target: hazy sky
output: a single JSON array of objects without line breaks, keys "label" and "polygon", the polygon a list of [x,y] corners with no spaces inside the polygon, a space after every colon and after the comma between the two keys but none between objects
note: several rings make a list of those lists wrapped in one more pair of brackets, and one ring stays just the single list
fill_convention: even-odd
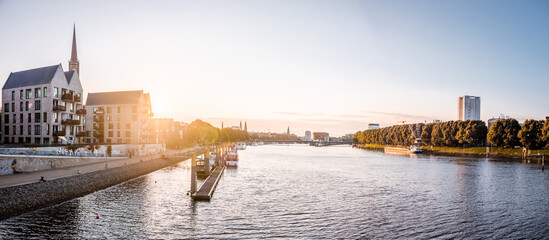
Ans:
[{"label": "hazy sky", "polygon": [[225,125],[237,125],[240,120],[248,120],[248,130],[282,132],[289,126],[292,132],[302,136],[305,130],[328,131],[334,136],[366,129],[368,123],[379,123],[383,126],[395,124],[399,121],[422,122],[435,119],[453,120],[457,119],[457,97],[467,95],[481,96],[481,118],[485,120],[502,113],[521,120],[528,118],[542,119],[549,114],[549,1],[256,1],[0,1],[0,79],[6,80],[10,72],[62,63],[65,70],[70,56],[73,23],[76,23],[77,39],[82,84],[85,92],[92,92],[141,89],[150,92],[156,116],[188,121],[199,118],[218,126],[223,118]]}]

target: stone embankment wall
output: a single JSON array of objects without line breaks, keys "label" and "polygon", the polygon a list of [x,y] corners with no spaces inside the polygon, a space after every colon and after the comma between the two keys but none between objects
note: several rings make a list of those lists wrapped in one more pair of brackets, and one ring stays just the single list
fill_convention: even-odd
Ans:
[{"label": "stone embankment wall", "polygon": [[125,159],[127,157],[72,157],[50,156],[20,156],[14,155],[12,156],[0,155],[0,175],[12,174],[13,172],[11,164],[15,159],[17,162],[17,166],[16,170],[19,172],[30,172],[35,171],[52,169],[70,167],[75,166],[109,161],[121,159]]},{"label": "stone embankment wall", "polygon": [[80,175],[23,185],[3,188],[0,188],[0,220],[35,210],[64,202],[123,182],[180,162],[187,158],[180,158],[176,159],[160,159],[147,161],[140,163],[96,172],[92,172]]},{"label": "stone embankment wall", "polygon": [[131,151],[136,156],[155,154],[166,152],[162,144],[145,144],[143,145],[112,145],[113,157],[107,157],[106,151],[107,145],[99,146],[93,153],[84,147],[76,149],[76,151],[72,152],[62,147],[17,148],[0,148],[0,175],[12,174],[13,172],[11,165],[14,159],[17,163],[17,172],[28,172],[68,167],[109,161],[128,158],[127,154]]}]

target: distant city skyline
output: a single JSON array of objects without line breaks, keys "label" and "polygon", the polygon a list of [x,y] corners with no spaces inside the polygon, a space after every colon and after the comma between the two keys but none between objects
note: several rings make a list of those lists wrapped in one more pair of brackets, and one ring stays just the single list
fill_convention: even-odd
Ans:
[{"label": "distant city skyline", "polygon": [[226,126],[238,125],[238,120],[247,121],[248,131],[286,132],[289,125],[292,133],[303,135],[306,130],[314,132],[329,132],[332,137],[367,129],[369,123],[379,123],[381,127],[396,124],[400,121],[419,122],[456,120],[456,97],[466,95],[482,96],[481,119],[485,121],[502,113],[522,121],[527,118],[544,119],[549,113],[547,108],[549,83],[549,3],[545,1],[511,2],[490,1],[480,2],[471,1],[449,2],[432,1],[399,2],[351,1],[343,3],[332,1],[269,1],[203,2],[165,1],[158,3],[141,1],[131,2],[104,1],[88,2],[56,1],[0,1],[0,78],[5,83],[10,73],[62,63],[64,70],[71,55],[72,28],[75,22],[82,84],[86,93],[125,90],[142,90],[150,92],[154,115],[188,122],[199,118],[219,128],[223,120]]}]

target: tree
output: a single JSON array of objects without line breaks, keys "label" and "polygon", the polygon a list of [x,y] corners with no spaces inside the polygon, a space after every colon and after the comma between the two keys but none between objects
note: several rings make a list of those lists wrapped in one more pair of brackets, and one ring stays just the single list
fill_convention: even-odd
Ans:
[{"label": "tree", "polygon": [[487,135],[487,140],[488,142],[496,147],[503,147],[504,145],[504,123],[503,123],[505,119],[501,119],[496,121],[491,125]]},{"label": "tree", "polygon": [[486,125],[483,121],[477,120],[471,120],[473,121],[468,121],[467,128],[466,126],[464,137],[464,141],[469,144],[479,146],[479,145],[483,145],[486,140],[488,130]]},{"label": "tree", "polygon": [[505,135],[504,140],[504,146],[512,148],[520,144],[520,141],[518,137],[518,131],[519,133],[521,127],[520,126],[517,120],[511,118],[509,119],[502,119],[505,120],[504,122]]},{"label": "tree", "polygon": [[430,123],[432,124],[427,124],[422,127],[421,139],[423,143],[427,145],[431,145],[431,136],[434,124]]},{"label": "tree", "polygon": [[549,146],[549,119],[547,119],[546,121],[545,119],[544,125],[542,131],[542,139],[546,146]]},{"label": "tree", "polygon": [[112,146],[110,145],[108,145],[106,151],[106,152],[108,156],[112,156]]},{"label": "tree", "polygon": [[531,119],[524,121],[521,129],[518,133],[518,138],[520,139],[520,143],[525,147],[529,149],[539,149],[545,145],[543,141],[542,136],[543,122]]},{"label": "tree", "polygon": [[435,124],[433,127],[431,135],[431,144],[437,146],[444,146],[443,136],[442,129],[442,124]]}]

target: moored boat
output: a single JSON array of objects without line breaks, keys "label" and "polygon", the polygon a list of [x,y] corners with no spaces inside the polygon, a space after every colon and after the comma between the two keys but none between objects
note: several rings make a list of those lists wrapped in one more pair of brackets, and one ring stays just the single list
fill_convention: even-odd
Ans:
[{"label": "moored boat", "polygon": [[232,150],[234,151],[229,151],[225,156],[225,166],[228,167],[238,167],[238,154],[236,150]]}]

